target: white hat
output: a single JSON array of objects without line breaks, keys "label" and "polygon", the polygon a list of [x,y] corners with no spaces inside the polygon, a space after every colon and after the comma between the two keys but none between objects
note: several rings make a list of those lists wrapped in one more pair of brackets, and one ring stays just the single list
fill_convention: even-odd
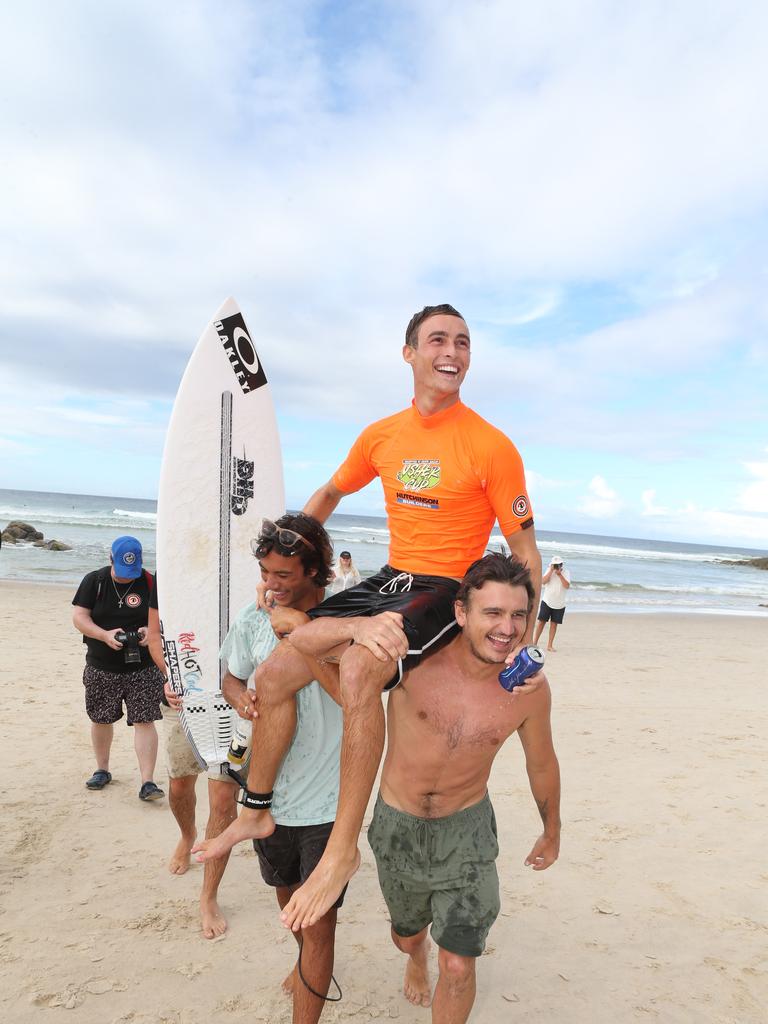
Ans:
[{"label": "white hat", "polygon": [[562,557],[556,555],[551,558],[550,565],[563,564],[564,561]]}]

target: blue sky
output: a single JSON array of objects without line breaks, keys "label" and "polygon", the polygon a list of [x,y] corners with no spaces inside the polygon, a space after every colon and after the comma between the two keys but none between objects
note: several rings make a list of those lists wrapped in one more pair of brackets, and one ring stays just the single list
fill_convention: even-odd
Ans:
[{"label": "blue sky", "polygon": [[[473,361],[463,398],[515,440],[524,457],[540,528],[768,547],[768,140],[764,128],[768,7],[748,4],[570,2],[253,3],[30,3],[1,11],[4,144],[0,222],[0,486],[155,497],[165,428],[183,367],[206,322],[228,294],[239,299],[273,386],[283,441],[289,504],[296,506],[330,475],[362,425],[408,404],[411,373],[399,357],[404,325],[423,304],[448,301],[463,311],[472,331]],[[379,513],[381,498],[375,486],[344,502],[341,511]]]}]

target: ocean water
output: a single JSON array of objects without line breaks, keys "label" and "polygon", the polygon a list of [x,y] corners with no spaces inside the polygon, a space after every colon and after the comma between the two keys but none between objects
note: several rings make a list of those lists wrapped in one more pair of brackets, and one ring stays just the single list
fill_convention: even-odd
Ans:
[{"label": "ocean water", "polygon": [[[540,531],[537,536],[545,565],[554,553],[563,557],[572,579],[568,610],[647,612],[697,612],[768,615],[768,582],[768,571],[725,564],[730,560],[768,554],[741,546],[721,547],[641,539]],[[155,566],[156,502],[149,500],[8,490],[0,490],[0,527],[17,518],[28,522],[44,533],[46,540],[57,539],[72,545],[72,551],[53,552],[26,545],[3,545],[0,555],[0,579],[61,583],[75,589],[84,574],[107,563],[112,540],[120,534],[131,533],[141,541],[148,569]],[[327,524],[337,552],[346,548],[363,575],[373,572],[387,561],[388,532],[384,518],[334,514]],[[504,540],[498,532],[491,537],[490,548],[497,548]]]}]

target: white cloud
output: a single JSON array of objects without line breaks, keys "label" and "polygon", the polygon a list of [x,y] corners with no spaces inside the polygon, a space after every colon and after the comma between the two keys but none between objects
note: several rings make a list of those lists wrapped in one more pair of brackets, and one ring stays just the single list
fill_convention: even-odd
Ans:
[{"label": "white cloud", "polygon": [[671,537],[689,536],[716,543],[731,544],[735,547],[755,545],[768,547],[768,464],[745,463],[745,468],[759,479],[741,492],[739,505],[744,509],[744,513],[708,507],[690,501],[678,507],[667,507],[657,504],[655,491],[651,489],[642,492],[642,515],[665,527]]},{"label": "white cloud", "polygon": [[[609,0],[531,4],[418,2],[364,5],[366,19],[303,0],[277,5],[199,0],[193,4],[65,5],[31,0],[0,11],[4,50],[0,87],[8,98],[0,188],[7,200],[0,213],[0,366],[26,375],[24,386],[3,391],[0,424],[16,442],[62,430],[75,442],[83,439],[77,424],[48,413],[80,403],[89,415],[118,415],[91,397],[172,396],[186,357],[210,315],[227,294],[235,294],[246,313],[282,413],[357,425],[407,404],[411,378],[398,356],[405,322],[425,302],[452,300],[469,318],[475,352],[466,398],[520,444],[645,460],[704,456],[720,429],[762,416],[758,373],[744,374],[739,403],[717,402],[699,378],[739,356],[758,369],[768,361],[763,214],[768,196],[768,148],[763,143],[768,70],[763,53],[768,7],[650,3],[617,9]],[[162,429],[156,418],[145,427],[139,401],[125,437],[159,458]],[[617,294],[617,306],[581,320],[594,287]],[[603,519],[620,500],[589,491],[584,506]],[[761,508],[760,477],[743,500]]]},{"label": "white cloud", "polygon": [[615,491],[610,487],[602,476],[596,475],[591,480],[588,487],[588,494],[582,497],[577,506],[578,511],[589,518],[602,519],[614,518],[623,506],[623,502]]},{"label": "white cloud", "polygon": [[649,489],[642,492],[641,498],[642,504],[642,515],[651,517],[655,516],[662,517],[671,515],[669,509],[663,507],[656,504],[656,493],[654,489]]},{"label": "white cloud", "polygon": [[27,455],[32,453],[36,450],[32,446],[24,442],[13,440],[9,438],[0,438],[0,451],[4,452],[8,455],[12,454]]},{"label": "white cloud", "polygon": [[[665,33],[660,37],[655,3],[622,18],[608,17],[605,3],[545,3],[535,15],[505,3],[447,6],[426,2],[403,8],[382,45],[373,36],[329,59],[337,41],[318,36],[313,5],[292,4],[265,14],[256,5],[199,3],[185,9],[136,2],[128,19],[117,7],[90,8],[81,23],[55,5],[26,5],[6,14],[5,94],[24,93],[5,131],[4,193],[15,197],[3,214],[16,244],[7,264],[16,304],[33,320],[35,309],[74,303],[98,315],[108,339],[130,328],[139,337],[186,345],[189,333],[179,313],[193,304],[195,325],[232,289],[270,323],[279,311],[291,326],[296,307],[311,312],[324,341],[336,336],[342,311],[396,300],[407,312],[437,272],[502,292],[512,282],[546,280],[551,291],[511,317],[520,324],[547,313],[559,292],[554,282],[627,274],[674,239],[763,201],[768,152],[752,143],[761,130],[766,79],[759,41],[767,17],[758,7],[727,18],[685,3],[664,15]],[[411,62],[412,39],[428,24],[430,44]],[[363,66],[366,102],[359,101]]]},{"label": "white cloud", "polygon": [[768,515],[768,463],[748,462],[743,464],[748,473],[752,475],[755,479],[744,488],[740,496],[740,504],[745,512]]}]

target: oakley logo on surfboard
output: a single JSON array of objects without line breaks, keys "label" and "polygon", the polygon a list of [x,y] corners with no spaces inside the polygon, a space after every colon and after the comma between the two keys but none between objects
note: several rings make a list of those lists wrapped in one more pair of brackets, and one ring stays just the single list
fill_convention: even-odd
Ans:
[{"label": "oakley logo on surfboard", "polygon": [[214,323],[215,327],[242,391],[247,394],[265,385],[267,380],[241,314],[237,313]]}]

